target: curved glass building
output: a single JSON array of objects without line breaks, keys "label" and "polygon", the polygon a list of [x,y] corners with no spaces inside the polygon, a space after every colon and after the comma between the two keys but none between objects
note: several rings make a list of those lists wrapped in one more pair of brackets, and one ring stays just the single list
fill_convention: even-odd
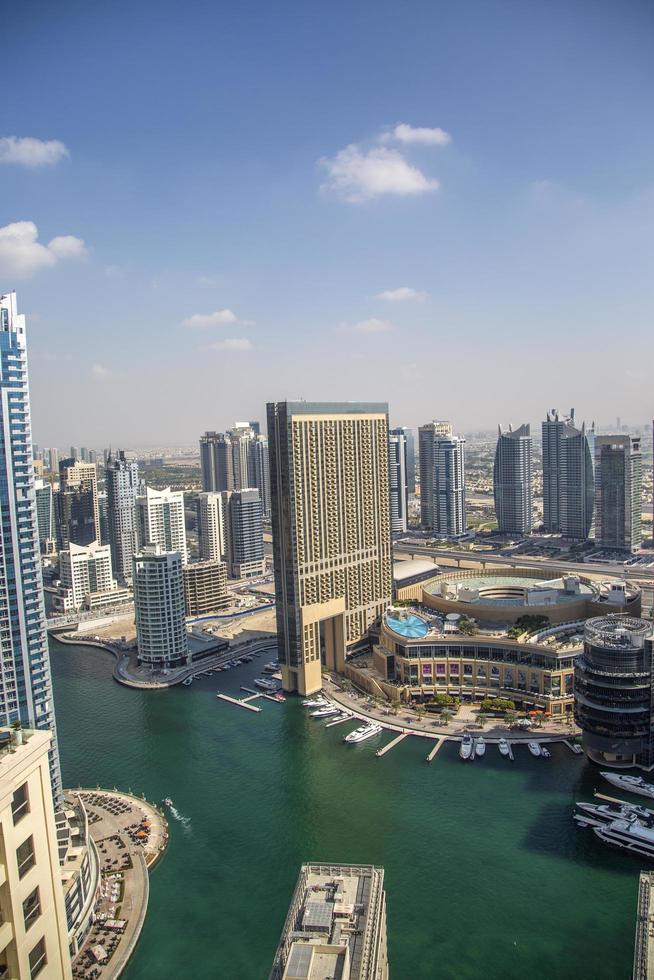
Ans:
[{"label": "curved glass building", "polygon": [[652,660],[654,652],[654,639],[651,622],[630,616],[612,615],[589,620],[585,625],[583,654],[576,660],[574,692],[576,722],[582,730],[584,747],[589,758],[605,766],[624,767],[634,766],[649,770],[654,766],[654,744],[652,720],[654,713]]}]

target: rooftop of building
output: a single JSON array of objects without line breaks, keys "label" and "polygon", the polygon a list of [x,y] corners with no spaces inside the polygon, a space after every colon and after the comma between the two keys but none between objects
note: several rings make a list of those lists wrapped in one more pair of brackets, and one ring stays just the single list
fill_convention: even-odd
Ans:
[{"label": "rooftop of building", "polygon": [[332,980],[337,977],[346,980],[362,980],[369,977],[370,958],[376,949],[378,937],[374,933],[378,924],[378,915],[383,899],[383,870],[372,866],[328,865],[311,864],[302,866],[271,976],[277,980]]},{"label": "rooftop of building", "polygon": [[439,567],[429,559],[417,558],[419,559],[398,560],[393,563],[393,579],[396,584],[404,584],[406,580],[424,576],[435,575],[439,574]]},{"label": "rooftop of building", "polygon": [[269,404],[276,407],[284,405],[289,416],[296,415],[322,415],[383,414],[388,415],[388,404],[372,402],[317,402],[297,400]]}]

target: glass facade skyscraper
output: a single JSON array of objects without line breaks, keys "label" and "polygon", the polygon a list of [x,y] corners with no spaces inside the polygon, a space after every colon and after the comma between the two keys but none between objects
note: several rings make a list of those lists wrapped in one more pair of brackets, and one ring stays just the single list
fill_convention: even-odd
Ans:
[{"label": "glass facade skyscraper", "polygon": [[25,316],[17,313],[15,293],[0,296],[0,504],[2,519],[2,548],[0,554],[0,628],[2,650],[0,660],[0,724],[7,725],[19,720],[27,727],[49,730],[53,736],[50,752],[50,769],[56,808],[63,800],[57,747],[43,593],[33,463],[27,361]]},{"label": "glass facade skyscraper", "polygon": [[580,429],[575,426],[574,409],[571,409],[570,417],[560,416],[557,410],[552,409],[542,424],[543,484],[543,523],[545,531],[552,533],[561,533],[564,537],[581,541],[588,539],[592,534],[594,511],[595,486],[594,465],[594,425],[587,429],[584,422]]},{"label": "glass facade skyscraper", "polygon": [[509,426],[509,431],[503,432],[499,427],[494,464],[494,492],[495,508],[499,532],[506,534],[520,536],[530,535],[532,528],[532,443],[529,424],[525,424],[514,430]]}]

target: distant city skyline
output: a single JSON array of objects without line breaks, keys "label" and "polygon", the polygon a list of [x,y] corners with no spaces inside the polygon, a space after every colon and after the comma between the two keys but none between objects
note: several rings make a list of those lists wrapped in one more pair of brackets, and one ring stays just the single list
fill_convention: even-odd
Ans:
[{"label": "distant city skyline", "polygon": [[6,88],[0,142],[0,291],[18,290],[28,327],[36,441],[111,444],[191,443],[201,430],[229,428],[236,404],[241,418],[262,418],[265,402],[289,399],[387,401],[392,424],[416,427],[435,415],[452,418],[459,432],[493,428],[518,417],[537,423],[546,406],[575,404],[584,418],[652,418],[651,229],[654,225],[651,12],[646,4],[481,2],[359,5],[355,8],[215,5],[189,12],[174,2],[86,9],[65,0],[55,10],[26,3],[9,7],[4,20]]}]

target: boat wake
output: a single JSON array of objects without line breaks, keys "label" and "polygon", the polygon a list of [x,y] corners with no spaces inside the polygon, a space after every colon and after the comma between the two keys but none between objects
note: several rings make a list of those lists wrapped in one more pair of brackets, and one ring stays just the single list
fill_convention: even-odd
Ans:
[{"label": "boat wake", "polygon": [[181,823],[184,831],[190,832],[191,824],[191,819],[188,817],[183,815],[178,811],[174,805],[169,804],[168,808],[170,813],[174,819]]}]

